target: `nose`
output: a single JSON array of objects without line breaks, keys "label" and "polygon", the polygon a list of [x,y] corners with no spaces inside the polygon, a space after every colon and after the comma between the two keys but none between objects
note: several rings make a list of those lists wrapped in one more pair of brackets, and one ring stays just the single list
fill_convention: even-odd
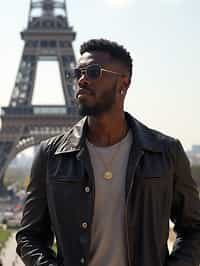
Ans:
[{"label": "nose", "polygon": [[81,75],[77,82],[79,87],[83,86],[84,85],[88,85],[89,84],[89,80],[87,79],[86,74],[83,70],[81,74]]}]

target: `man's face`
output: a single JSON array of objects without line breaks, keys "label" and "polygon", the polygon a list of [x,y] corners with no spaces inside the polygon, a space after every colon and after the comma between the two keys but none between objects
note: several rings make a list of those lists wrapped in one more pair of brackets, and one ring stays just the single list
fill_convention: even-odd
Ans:
[{"label": "man's face", "polygon": [[[110,111],[117,103],[116,98],[116,94],[118,83],[120,76],[109,72],[102,71],[100,78],[94,80],[90,79],[86,76],[84,71],[77,81],[77,88],[76,97],[78,102],[79,108],[79,113],[82,115],[86,115],[97,116],[103,113]],[[77,68],[83,69],[91,65],[96,64],[100,65],[103,68],[116,72],[120,72],[121,70],[119,64],[113,62],[109,54],[102,52],[93,52],[86,52],[80,57]]]}]

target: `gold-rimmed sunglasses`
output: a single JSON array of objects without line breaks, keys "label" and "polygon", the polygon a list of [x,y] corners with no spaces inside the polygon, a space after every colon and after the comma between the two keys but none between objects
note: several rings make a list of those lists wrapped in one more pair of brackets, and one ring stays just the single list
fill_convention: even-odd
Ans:
[{"label": "gold-rimmed sunglasses", "polygon": [[102,74],[102,72],[107,72],[116,75],[120,76],[124,76],[124,74],[117,72],[112,71],[101,67],[101,66],[97,64],[93,64],[83,68],[75,68],[74,71],[74,78],[77,80],[79,80],[83,74],[86,78],[90,80],[96,80],[100,78]]}]

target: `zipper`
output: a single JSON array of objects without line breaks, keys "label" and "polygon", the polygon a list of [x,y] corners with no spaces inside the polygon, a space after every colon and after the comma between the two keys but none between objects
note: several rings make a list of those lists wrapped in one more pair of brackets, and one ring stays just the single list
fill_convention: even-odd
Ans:
[{"label": "zipper", "polygon": [[125,211],[125,215],[126,231],[125,229],[126,233],[127,248],[128,254],[128,266],[131,266],[131,260],[130,251],[129,242],[128,225],[128,208],[130,195],[133,187],[134,182],[135,172],[140,160],[142,157],[144,153],[144,151],[141,151],[137,158],[135,166],[133,170],[133,177],[131,181],[130,187],[128,192]]}]

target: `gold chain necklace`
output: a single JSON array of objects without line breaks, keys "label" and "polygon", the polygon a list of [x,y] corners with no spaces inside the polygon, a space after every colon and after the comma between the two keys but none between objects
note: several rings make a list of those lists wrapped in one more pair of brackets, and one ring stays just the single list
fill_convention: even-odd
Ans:
[{"label": "gold chain necklace", "polygon": [[99,157],[99,160],[103,163],[105,171],[104,170],[103,178],[107,180],[111,180],[113,177],[112,169],[112,165],[114,160],[117,156],[121,149],[122,143],[122,141],[121,141],[118,146],[118,149],[115,151],[113,153],[109,161],[107,163],[103,158],[103,157],[100,152],[98,152],[96,148],[92,143],[93,149],[94,151],[97,156],[98,159]]}]

